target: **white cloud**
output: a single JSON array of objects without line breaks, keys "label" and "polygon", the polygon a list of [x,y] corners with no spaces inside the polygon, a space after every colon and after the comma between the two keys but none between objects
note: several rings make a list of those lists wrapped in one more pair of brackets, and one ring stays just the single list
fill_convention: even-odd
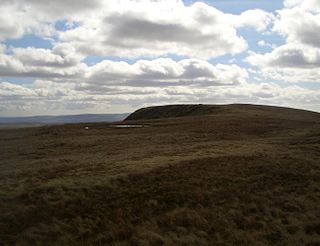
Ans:
[{"label": "white cloud", "polygon": [[12,49],[13,56],[24,64],[31,66],[42,67],[50,67],[63,68],[73,66],[81,62],[82,57],[76,54],[72,49],[66,50],[62,47],[58,46],[51,50],[47,49],[31,48],[32,47],[26,48],[16,48]]},{"label": "white cloud", "polygon": [[253,27],[258,31],[263,31],[273,22],[274,18],[275,18],[273,14],[259,9],[251,9],[253,10],[248,10],[242,13],[238,16],[233,16],[234,20],[234,25],[237,27]]},{"label": "white cloud", "polygon": [[[235,23],[226,20],[231,17],[218,10],[203,3],[196,3],[191,6],[186,6],[180,1],[115,1],[108,4],[108,8],[98,18],[88,19],[81,25],[77,28],[60,33],[60,41],[72,43],[79,51],[85,54],[106,55],[115,55],[125,57],[132,57],[147,56],[151,57],[172,54],[201,58],[205,59],[220,56],[228,53],[235,54],[244,51],[247,45],[244,39],[236,34]],[[92,43],[96,44],[94,46],[90,45]]]},{"label": "white cloud", "polygon": [[318,13],[314,13],[313,10],[307,10],[301,5],[293,7],[295,8],[290,8],[284,9],[278,12],[279,14],[277,21],[275,21],[274,30],[287,37],[288,42],[299,42],[302,44],[318,48],[320,48],[320,10]]},{"label": "white cloud", "polygon": [[320,2],[317,0],[284,0],[284,5],[288,8],[298,7],[303,9],[315,12],[320,12]]},{"label": "white cloud", "polygon": [[50,36],[56,34],[54,27],[54,23],[59,20],[82,21],[85,16],[94,15],[96,10],[100,9],[104,1],[98,0],[92,0],[88,1],[84,0],[79,0],[77,1],[69,0],[45,1],[39,0],[1,0],[0,7],[0,40],[5,40],[9,38],[19,38],[26,34],[34,33],[39,35]]},{"label": "white cloud", "polygon": [[237,35],[237,28],[248,26],[252,26],[260,31],[265,29],[272,19],[272,14],[259,10],[250,10],[238,15],[226,14],[207,4],[198,2],[190,6],[186,6],[181,0],[158,0],[154,1],[146,0],[126,0],[104,1],[100,0],[86,1],[61,0],[52,2],[37,0],[25,1],[21,0],[1,1],[0,16],[0,41],[9,38],[18,38],[27,33],[33,33],[44,36],[55,36],[58,32],[54,29],[55,22],[59,20],[67,21],[71,24],[77,23],[72,29],[59,32],[59,38],[61,42],[71,43],[80,53],[87,55],[113,55],[123,57],[136,57],[143,56],[154,57],[166,55],[171,53],[194,58],[206,59],[227,54],[237,54],[247,49],[247,43],[241,36]]},{"label": "white cloud", "polygon": [[185,84],[222,85],[232,85],[244,83],[247,77],[247,72],[236,65],[224,65],[220,64],[214,65],[202,60],[192,59],[186,59],[176,62],[168,58],[161,58],[153,60],[140,60],[131,65],[126,62],[117,62],[109,60],[105,60],[90,67],[82,62],[83,57],[78,55],[71,47],[59,44],[51,50],[47,49],[27,48],[14,48],[11,50],[12,54],[0,54],[0,76],[46,78],[55,79],[56,81],[67,82],[71,80],[76,80],[80,82],[88,82],[94,84],[100,84],[115,85],[126,84],[132,86],[155,86]]},{"label": "white cloud", "polygon": [[[55,20],[60,18],[65,19],[67,16],[67,19],[72,18],[78,18],[77,14],[78,15],[87,15],[87,14],[97,10],[103,6],[103,1],[97,0],[76,0],[78,1],[70,0],[57,0],[53,1],[33,0],[27,0],[29,1],[21,0],[13,0],[16,4],[33,13],[38,11],[39,15],[45,15],[47,19],[51,20]],[[73,17],[69,16],[71,12],[75,16]],[[83,16],[80,17],[83,18]],[[40,16],[43,17],[45,16]]]},{"label": "white cloud", "polygon": [[45,20],[45,14],[40,18],[38,10],[31,11],[26,2],[12,0],[14,1],[1,1],[0,6],[0,41],[5,40],[11,38],[13,39],[22,37],[24,34],[33,33],[52,35],[54,31],[53,25],[50,19]]},{"label": "white cloud", "polygon": [[274,49],[277,48],[277,45],[269,43],[263,40],[259,40],[261,41],[258,41],[258,45],[261,47],[269,47]]},{"label": "white cloud", "polygon": [[124,84],[132,86],[166,86],[184,84],[199,84],[204,86],[213,85],[234,85],[244,83],[247,77],[247,72],[236,65],[221,65],[223,64],[213,65],[203,60],[187,59],[177,62],[167,58],[160,58],[153,61],[141,60],[132,65],[125,62],[102,61],[94,66],[89,68],[88,80],[94,83],[98,84],[119,85]]},{"label": "white cloud", "polygon": [[[319,1],[309,0],[304,1],[300,0],[288,0],[284,3],[286,7],[278,12],[277,18],[274,24],[273,31],[278,33],[286,38],[286,43],[272,50],[271,52],[263,54],[258,54],[251,51],[246,60],[248,62],[252,65],[260,68],[260,76],[266,79],[271,79],[289,82],[320,82],[320,74],[319,70],[320,66],[320,6]],[[259,44],[265,46],[265,42],[259,42]]]},{"label": "white cloud", "polygon": [[272,52],[264,54],[260,54],[252,53],[246,60],[252,65],[263,67],[269,66],[269,67],[290,68],[308,69],[316,68],[320,68],[320,49],[316,49],[302,45],[298,43],[289,43],[276,48]]},{"label": "white cloud", "polygon": [[53,50],[33,48],[15,48],[11,49],[11,54],[0,54],[0,76],[22,77],[30,77],[41,78],[45,77],[58,78],[78,77],[82,75],[87,67],[87,66],[79,61],[83,58],[70,49],[67,49],[61,45],[57,45]]},{"label": "white cloud", "polygon": [[[137,108],[147,105],[173,103],[254,103],[273,105],[281,105],[319,110],[320,100],[320,91],[307,89],[297,86],[292,86],[280,87],[279,85],[271,83],[253,84],[244,84],[236,86],[212,86],[204,87],[192,85],[183,85],[167,87],[149,87],[145,88],[126,86],[108,86],[92,87],[80,86],[75,83],[58,83],[47,81],[36,81],[34,84],[21,86],[8,83],[0,83],[0,107],[2,115],[19,112],[21,114],[34,114],[41,113],[44,108],[54,113],[65,112],[83,112],[83,110],[94,112],[104,111],[111,105],[126,105],[126,108]],[[99,90],[100,94],[95,91]]]},{"label": "white cloud", "polygon": [[6,82],[0,82],[0,98],[3,97],[7,97],[26,96],[36,96],[36,93],[32,90],[28,88],[23,86],[10,83]]},{"label": "white cloud", "polygon": [[252,65],[260,68],[260,71],[256,72],[260,74],[261,79],[264,78],[264,80],[269,79],[288,82],[316,82],[316,83],[320,82],[320,50],[315,50],[314,48],[305,46],[301,44],[295,43],[289,43],[276,48],[272,52],[264,54],[259,54],[252,52],[250,54],[245,60]]},{"label": "white cloud", "polygon": [[6,45],[0,43],[0,54],[1,54],[5,53],[7,48]]}]

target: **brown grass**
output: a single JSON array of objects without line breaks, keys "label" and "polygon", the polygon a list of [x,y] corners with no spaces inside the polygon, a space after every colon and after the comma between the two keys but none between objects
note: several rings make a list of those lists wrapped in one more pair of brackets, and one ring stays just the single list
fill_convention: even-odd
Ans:
[{"label": "brown grass", "polygon": [[214,115],[140,121],[150,127],[131,129],[112,129],[106,124],[91,124],[89,130],[84,130],[82,124],[0,131],[0,245],[7,245],[295,245],[320,245],[320,116],[312,113],[259,107],[255,108],[237,106]]}]

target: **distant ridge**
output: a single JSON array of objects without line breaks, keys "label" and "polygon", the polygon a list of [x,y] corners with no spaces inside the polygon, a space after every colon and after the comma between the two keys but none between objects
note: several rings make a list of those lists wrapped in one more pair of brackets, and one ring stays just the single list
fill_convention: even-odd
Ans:
[{"label": "distant ridge", "polygon": [[108,122],[121,121],[129,115],[127,114],[82,114],[80,115],[73,115],[51,116],[43,116],[21,117],[0,117],[0,126],[14,124],[12,125],[17,125],[21,124],[25,125],[32,124],[30,125],[41,124],[54,124],[77,123],[85,123]]},{"label": "distant ridge", "polygon": [[139,109],[128,116],[124,121],[133,120],[140,120],[159,119],[166,118],[187,117],[204,115],[231,113],[256,114],[266,114],[270,113],[274,116],[278,115],[279,116],[287,114],[294,114],[299,112],[300,116],[302,114],[311,115],[315,115],[319,116],[319,113],[303,110],[290,108],[271,106],[244,104],[217,105],[211,105],[196,104],[192,105],[174,105],[156,106],[143,108]]}]

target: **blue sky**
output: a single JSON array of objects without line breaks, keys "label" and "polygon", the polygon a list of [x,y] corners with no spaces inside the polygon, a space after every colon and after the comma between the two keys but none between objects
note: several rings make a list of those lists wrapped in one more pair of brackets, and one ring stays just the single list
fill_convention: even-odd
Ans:
[{"label": "blue sky", "polygon": [[[319,4],[312,0],[300,1],[287,0],[283,1],[252,0],[178,1],[158,0],[157,2],[146,0],[142,1],[128,0],[109,2],[98,0],[77,5],[71,0],[59,1],[46,4],[35,1],[30,3],[20,0],[16,0],[20,4],[0,3],[0,15],[8,19],[0,24],[0,70],[0,116],[14,116],[19,115],[128,112],[143,106],[158,104],[203,102],[208,103],[255,103],[303,108],[318,111],[320,102],[318,64],[320,64],[320,48],[317,41],[317,32],[320,8]],[[313,26],[314,32],[308,32],[308,25]]]},{"label": "blue sky", "polygon": [[[239,14],[249,9],[262,9],[270,12],[278,10],[283,8],[283,1],[279,0],[272,0],[274,1],[266,0],[216,0],[212,1],[201,1],[206,3],[209,5],[213,6],[222,11],[226,13]],[[193,0],[184,0],[185,4],[190,5],[194,3],[195,2],[197,2]]]}]

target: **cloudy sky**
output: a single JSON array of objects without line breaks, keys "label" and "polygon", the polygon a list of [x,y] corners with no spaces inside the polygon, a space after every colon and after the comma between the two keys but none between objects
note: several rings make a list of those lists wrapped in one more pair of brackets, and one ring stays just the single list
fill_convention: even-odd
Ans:
[{"label": "cloudy sky", "polygon": [[33,0],[0,0],[0,116],[50,115],[65,114],[130,112],[142,106],[179,103],[248,103],[286,106],[320,111],[320,0],[214,0],[210,1],[176,0],[114,0],[110,1],[98,0],[57,0],[53,1]]}]

